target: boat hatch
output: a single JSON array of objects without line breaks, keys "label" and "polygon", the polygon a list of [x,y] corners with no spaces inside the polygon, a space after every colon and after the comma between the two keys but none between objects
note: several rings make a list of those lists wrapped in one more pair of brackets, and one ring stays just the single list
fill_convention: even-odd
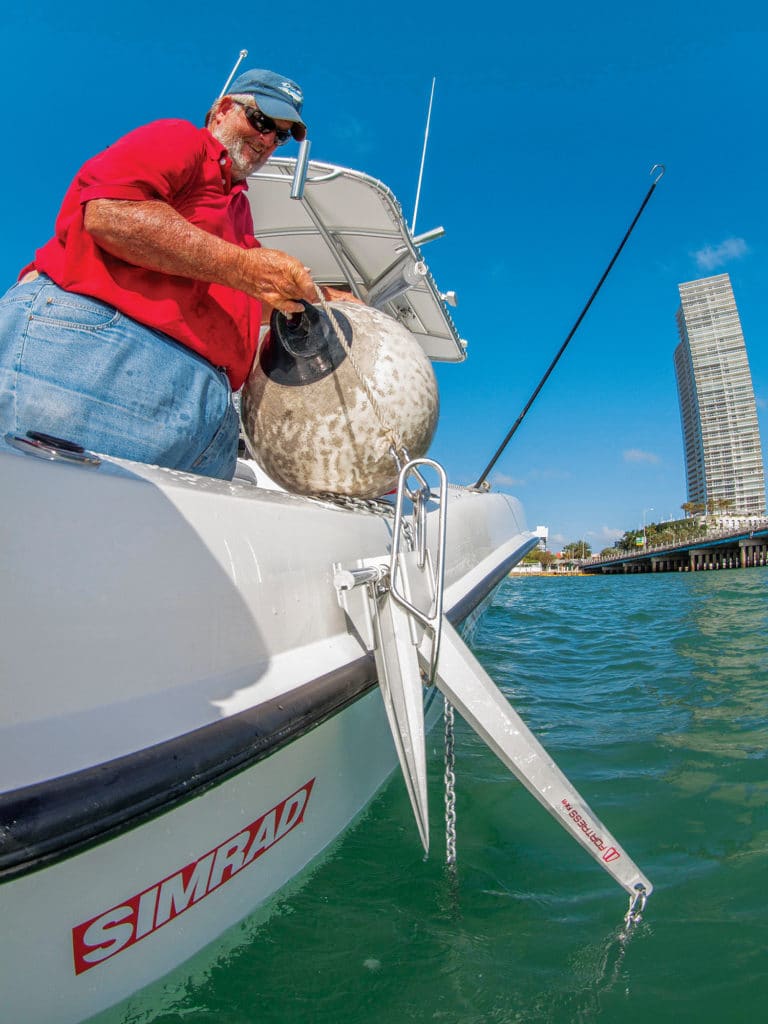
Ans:
[{"label": "boat hatch", "polygon": [[404,220],[401,207],[391,191],[379,181],[363,173],[310,160],[302,199],[290,198],[296,159],[272,158],[262,171],[250,177],[259,183],[248,192],[258,239],[267,246],[282,250],[302,260],[319,283],[350,289],[359,297],[397,319],[414,334],[432,361],[459,362],[465,358],[465,344],[460,338],[443,299]]}]

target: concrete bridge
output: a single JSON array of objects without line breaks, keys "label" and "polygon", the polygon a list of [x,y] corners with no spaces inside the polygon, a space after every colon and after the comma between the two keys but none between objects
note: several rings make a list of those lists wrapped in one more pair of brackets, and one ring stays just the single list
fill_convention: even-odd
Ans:
[{"label": "concrete bridge", "polygon": [[712,533],[705,537],[679,544],[648,547],[637,553],[629,552],[604,557],[599,556],[583,561],[580,565],[581,571],[588,574],[611,574],[620,573],[704,571],[718,569],[743,568],[768,565],[768,519],[765,525],[747,530]]}]

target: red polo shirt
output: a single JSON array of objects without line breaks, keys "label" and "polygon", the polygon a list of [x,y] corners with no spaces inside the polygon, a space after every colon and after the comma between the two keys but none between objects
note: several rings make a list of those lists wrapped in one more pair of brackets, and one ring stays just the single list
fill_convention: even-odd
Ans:
[{"label": "red polo shirt", "polygon": [[173,338],[227,371],[234,390],[241,386],[249,371],[257,348],[262,304],[235,289],[145,269],[127,263],[101,249],[83,225],[85,203],[93,199],[164,200],[190,222],[220,238],[248,249],[257,246],[244,182],[232,185],[228,153],[209,131],[182,120],[160,120],[130,132],[82,166],[66,194],[55,225],[55,236],[37,252],[33,266],[64,289],[101,299],[132,318]]}]

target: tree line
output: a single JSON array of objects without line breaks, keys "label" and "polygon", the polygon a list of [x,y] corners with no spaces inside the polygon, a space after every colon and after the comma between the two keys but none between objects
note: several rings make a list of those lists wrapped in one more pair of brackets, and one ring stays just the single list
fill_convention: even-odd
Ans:
[{"label": "tree line", "polygon": [[605,548],[599,553],[604,557],[636,550],[644,546],[650,547],[680,544],[698,539],[706,535],[707,529],[706,520],[702,521],[701,516],[708,515],[725,514],[733,509],[734,503],[733,499],[717,499],[711,498],[704,502],[686,502],[681,505],[685,518],[659,523],[649,523],[644,528],[626,531],[622,537],[612,546]]},{"label": "tree line", "polygon": [[[649,523],[643,528],[626,531],[614,545],[605,548],[599,553],[603,556],[610,556],[637,550],[644,546],[674,545],[696,540],[706,534],[706,523],[699,518],[703,515],[724,514],[733,510],[733,499],[710,499],[705,502],[684,502],[680,509],[686,514],[684,518],[661,523]],[[591,544],[580,538],[563,546],[561,554],[564,558],[576,560],[589,558],[592,554]],[[523,561],[527,563],[540,563],[545,569],[558,560],[558,556],[548,551],[535,549],[526,555]]]}]

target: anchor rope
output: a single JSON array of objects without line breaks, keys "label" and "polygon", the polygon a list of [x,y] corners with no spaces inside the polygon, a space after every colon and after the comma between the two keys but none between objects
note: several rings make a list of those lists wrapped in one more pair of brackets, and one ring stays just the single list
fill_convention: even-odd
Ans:
[{"label": "anchor rope", "polygon": [[371,388],[370,384],[355,358],[334,311],[325,298],[320,287],[316,283],[315,287],[319,303],[328,317],[335,334],[359,381],[378,421],[394,450],[393,456],[399,471],[398,455],[405,455],[405,461],[408,461],[408,454],[401,436],[387,420]]}]

